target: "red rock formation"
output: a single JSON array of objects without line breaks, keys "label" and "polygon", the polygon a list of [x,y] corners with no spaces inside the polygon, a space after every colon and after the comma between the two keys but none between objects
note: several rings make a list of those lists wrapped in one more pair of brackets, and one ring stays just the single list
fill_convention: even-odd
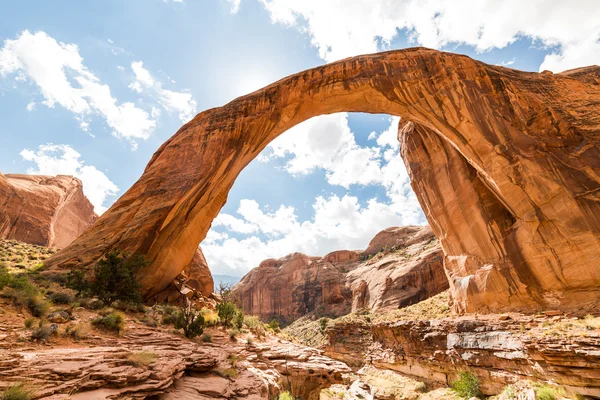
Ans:
[{"label": "red rock formation", "polygon": [[408,226],[400,228],[390,228],[376,235],[365,252],[344,250],[330,253],[323,257],[310,257],[300,253],[291,254],[278,260],[266,260],[247,274],[232,290],[232,295],[246,313],[260,316],[264,321],[276,318],[283,322],[290,322],[310,312],[317,315],[340,316],[364,307],[371,310],[392,309],[415,303],[447,289],[448,281],[444,273],[441,249],[429,227]]},{"label": "red rock formation", "polygon": [[[500,306],[513,309],[574,308],[600,300],[600,213],[600,149],[600,67],[589,67],[557,74],[523,72],[479,62],[465,56],[418,48],[354,57],[295,74],[225,105],[202,112],[185,125],[155,153],[141,178],[87,232],[47,263],[47,267],[90,267],[106,250],[116,247],[146,255],[153,262],[139,275],[147,296],[161,291],[186,267],[224,202],[239,172],[262,151],[269,142],[293,126],[316,115],[345,111],[380,113],[402,116],[446,141],[469,166],[489,192],[478,196],[473,215],[491,207],[493,215],[481,216],[492,225],[477,240],[496,244],[499,257],[479,258],[478,248],[473,254],[449,253],[449,266],[460,309]],[[463,239],[448,239],[462,231],[440,232],[443,242],[458,243]],[[435,141],[417,137],[421,146],[436,145]],[[436,210],[426,215],[435,217],[448,210]],[[434,155],[431,162],[442,162]],[[454,202],[443,205],[457,207]]]},{"label": "red rock formation", "polygon": [[200,247],[198,248],[191,262],[186,267],[183,272],[186,277],[185,284],[195,290],[199,292],[204,296],[208,297],[214,292],[214,282],[206,260]]},{"label": "red rock formation", "polygon": [[95,221],[97,217],[90,202],[83,193],[81,180],[71,176],[59,175],[55,177],[31,175],[4,175],[0,172],[0,237],[6,239],[12,239],[32,244],[60,248],[65,247],[73,241]]}]

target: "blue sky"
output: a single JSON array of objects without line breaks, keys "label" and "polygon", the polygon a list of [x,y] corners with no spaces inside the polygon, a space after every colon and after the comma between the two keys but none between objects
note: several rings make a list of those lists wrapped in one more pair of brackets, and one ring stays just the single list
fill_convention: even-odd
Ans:
[{"label": "blue sky", "polygon": [[[100,214],[139,177],[152,153],[187,120],[204,109],[220,105],[289,74],[352,55],[419,45],[467,54],[485,62],[530,71],[547,69],[558,71],[600,62],[600,8],[595,0],[564,2],[552,0],[521,1],[463,0],[452,1],[320,0],[120,0],[53,2],[25,0],[4,5],[0,20],[0,111],[1,125],[0,172],[7,173],[73,174],[82,179],[86,193]],[[319,256],[339,248],[364,248],[375,233],[391,225],[425,223],[399,156],[395,133],[398,119],[383,115],[338,114],[315,118],[282,135],[242,172],[203,246],[212,272],[241,275],[267,257],[279,257],[296,250]]]}]

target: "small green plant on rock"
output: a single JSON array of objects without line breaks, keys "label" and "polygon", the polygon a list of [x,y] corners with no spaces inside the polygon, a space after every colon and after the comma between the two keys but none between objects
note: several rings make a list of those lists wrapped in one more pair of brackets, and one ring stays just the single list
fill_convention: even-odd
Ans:
[{"label": "small green plant on rock", "polygon": [[476,375],[469,371],[464,371],[459,374],[459,379],[453,382],[452,383],[452,388],[456,393],[460,397],[467,399],[474,397],[480,398],[482,394],[480,388],[478,379]]},{"label": "small green plant on rock", "polygon": [[275,332],[279,332],[280,328],[278,321],[275,319],[273,319],[269,322],[268,327]]},{"label": "small green plant on rock", "polygon": [[129,354],[127,358],[134,366],[139,367],[146,367],[154,362],[157,357],[155,353],[145,351],[142,351]]},{"label": "small green plant on rock", "polygon": [[551,387],[546,385],[543,385],[535,388],[536,400],[556,400],[557,398],[557,393],[555,389]]},{"label": "small green plant on rock", "polygon": [[278,400],[294,400],[294,398],[289,391],[283,391],[285,392],[280,393],[278,397]]},{"label": "small green plant on rock", "polygon": [[232,326],[232,322],[238,312],[237,308],[234,303],[228,302],[224,302],[217,305],[217,309],[218,315],[223,325],[228,326]]}]

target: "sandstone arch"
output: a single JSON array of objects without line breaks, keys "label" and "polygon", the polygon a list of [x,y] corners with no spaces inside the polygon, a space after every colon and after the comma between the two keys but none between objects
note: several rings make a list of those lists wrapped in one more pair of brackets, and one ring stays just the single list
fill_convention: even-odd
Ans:
[{"label": "sandstone arch", "polygon": [[[428,190],[415,186],[428,217],[445,250],[448,272],[459,309],[565,307],[593,305],[600,299],[600,163],[600,67],[590,67],[560,74],[522,72],[484,64],[465,56],[419,48],[354,57],[295,74],[223,106],[201,112],[159,148],[136,183],[78,239],[46,263],[51,269],[89,267],[113,246],[145,254],[153,262],[140,277],[147,297],[161,291],[190,260],[222,206],[237,175],[270,141],[294,125],[316,115],[345,111],[392,114],[404,117],[401,137],[405,145],[404,157],[410,171]],[[452,222],[453,212],[464,199],[462,189],[474,195],[462,211],[460,227]],[[424,168],[429,162],[435,169],[433,176]],[[444,178],[451,182],[444,193]],[[461,237],[467,231],[471,238]]]}]

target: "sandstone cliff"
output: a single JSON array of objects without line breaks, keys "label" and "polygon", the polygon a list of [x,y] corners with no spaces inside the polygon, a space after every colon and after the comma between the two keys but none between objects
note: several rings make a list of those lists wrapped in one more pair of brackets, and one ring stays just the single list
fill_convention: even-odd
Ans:
[{"label": "sandstone cliff", "polygon": [[233,288],[232,295],[246,313],[260,316],[264,321],[275,317],[282,322],[290,322],[306,314],[338,316],[363,308],[372,310],[393,309],[415,303],[447,289],[448,282],[443,269],[443,254],[437,241],[429,227],[408,226],[399,228],[389,228],[376,235],[365,251],[336,251],[321,257],[312,257],[299,253],[294,253],[278,260],[268,259],[252,270]]},{"label": "sandstone cliff", "polygon": [[[521,310],[593,308],[600,299],[600,177],[600,67],[594,66],[556,74],[524,72],[486,64],[465,56],[420,48],[415,48],[349,58],[295,74],[223,106],[204,111],[186,124],[155,153],[139,180],[87,232],[45,264],[51,268],[88,268],[106,251],[116,247],[144,254],[153,262],[143,271],[142,286],[147,297],[160,292],[187,266],[224,203],[237,176],[273,139],[302,121],[321,114],[348,111],[395,114],[417,127],[403,142],[412,179],[422,179],[423,188],[416,188],[427,216],[446,253],[446,262],[458,311],[505,309]],[[467,217],[465,223],[442,222],[459,211]],[[464,187],[474,194],[470,197],[455,191]]]},{"label": "sandstone cliff", "polygon": [[4,175],[0,172],[0,238],[11,239],[42,246],[62,248],[67,246],[92,224],[97,218],[92,205],[83,193],[81,180],[71,176],[59,175],[55,177],[31,175]]}]

